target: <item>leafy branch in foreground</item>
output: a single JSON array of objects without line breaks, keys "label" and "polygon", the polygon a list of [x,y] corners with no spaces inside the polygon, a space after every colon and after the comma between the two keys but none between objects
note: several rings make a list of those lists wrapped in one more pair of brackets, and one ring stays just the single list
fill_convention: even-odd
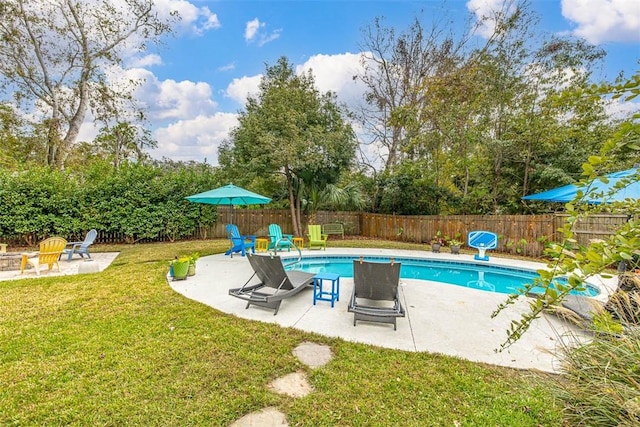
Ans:
[{"label": "leafy branch in foreground", "polygon": [[[513,321],[507,333],[507,340],[501,345],[500,350],[505,349],[518,340],[528,329],[533,321],[540,316],[545,309],[558,304],[573,290],[581,291],[585,289],[584,283],[590,278],[598,274],[607,278],[606,269],[623,261],[630,261],[634,255],[640,256],[640,242],[638,226],[638,221],[631,220],[626,223],[612,236],[605,240],[592,243],[587,247],[577,246],[574,237],[573,227],[576,221],[570,221],[560,230],[564,235],[564,242],[560,244],[552,244],[546,251],[552,258],[547,270],[538,270],[540,277],[526,287],[518,294],[511,295],[492,313],[492,317],[496,316],[505,308],[524,295],[532,296],[532,289],[541,287],[544,291],[529,300],[529,311],[518,320]],[[558,277],[566,278],[566,285],[557,281]],[[578,217],[569,217],[574,220]]]},{"label": "leafy branch in foreground", "polygon": [[[564,206],[569,216],[564,226],[558,230],[563,235],[562,243],[550,245],[545,253],[552,258],[546,269],[538,271],[540,277],[517,294],[511,295],[492,312],[492,317],[497,316],[501,311],[524,295],[531,296],[534,288],[542,288],[543,292],[537,295],[529,301],[529,311],[521,316],[520,320],[513,320],[507,332],[507,339],[500,347],[500,351],[515,343],[529,328],[534,320],[540,316],[545,309],[558,304],[573,290],[584,290],[584,284],[589,278],[599,275],[606,277],[606,269],[621,264],[625,265],[640,256],[640,229],[638,220],[634,218],[640,211],[640,201],[629,199],[607,205],[602,204],[590,205],[585,201],[590,197],[596,196],[606,199],[620,189],[639,180],[640,176],[636,175],[620,181],[605,194],[596,191],[592,185],[599,180],[607,184],[607,178],[603,176],[603,172],[619,168],[619,154],[627,154],[627,158],[637,158],[637,154],[640,149],[640,112],[633,115],[631,120],[621,124],[618,133],[611,139],[606,141],[599,156],[591,156],[583,166],[583,179],[576,185],[587,190],[578,192],[575,199]],[[587,246],[578,245],[575,235],[574,228],[580,219],[606,209],[615,213],[625,213],[629,220],[607,239],[591,243]],[[613,85],[604,85],[596,90],[603,96],[613,93],[615,97],[621,97],[626,92],[629,99],[640,93],[640,74],[636,74],[630,81]],[[557,277],[565,277],[568,281],[564,284],[556,282]]]}]

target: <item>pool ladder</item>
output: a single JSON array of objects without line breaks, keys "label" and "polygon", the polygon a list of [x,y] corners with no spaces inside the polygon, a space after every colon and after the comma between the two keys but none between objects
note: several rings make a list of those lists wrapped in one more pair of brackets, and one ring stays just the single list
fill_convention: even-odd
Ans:
[{"label": "pool ladder", "polygon": [[283,261],[283,264],[285,268],[296,264],[301,262],[302,257],[302,253],[299,247],[289,239],[284,237],[282,237],[276,241],[269,253],[272,257],[277,255],[277,250],[278,246],[281,241],[287,241],[296,249],[298,253],[298,257],[294,260],[285,264]]}]

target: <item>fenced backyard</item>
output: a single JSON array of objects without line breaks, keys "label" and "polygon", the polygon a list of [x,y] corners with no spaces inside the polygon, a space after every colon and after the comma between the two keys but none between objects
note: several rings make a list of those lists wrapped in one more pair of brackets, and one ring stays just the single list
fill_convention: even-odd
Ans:
[{"label": "fenced backyard", "polygon": [[[343,223],[345,235],[429,244],[432,237],[439,232],[444,236],[465,241],[468,232],[475,230],[485,230],[495,232],[499,237],[499,245],[497,251],[536,257],[542,255],[545,243],[560,240],[557,230],[564,224],[567,214],[523,215],[469,215],[407,216],[376,214],[357,212],[336,212],[322,211],[316,213],[316,224]],[[283,233],[293,234],[293,227],[289,210],[266,209],[235,209],[233,215],[234,222],[244,234],[253,234],[259,236],[268,236],[268,225],[275,222],[282,227]],[[611,234],[628,219],[625,215],[614,215],[592,215],[585,220],[580,221],[575,229],[578,242],[585,245],[594,239],[602,239]],[[211,227],[199,229],[190,238],[196,239],[223,238],[227,237],[225,227],[230,220],[230,209],[222,206],[218,208],[218,222]],[[122,243],[125,237],[115,233],[106,233],[98,236],[98,243]],[[329,240],[341,240],[339,236],[331,235]],[[163,236],[158,236],[158,241],[169,240]]]},{"label": "fenced backyard", "polygon": [[[535,257],[542,256],[546,242],[557,241],[561,238],[557,230],[566,222],[567,214],[523,215],[425,215],[409,216],[378,214],[358,212],[340,212],[320,211],[315,214],[317,224],[339,223],[343,225],[346,236],[365,238],[374,238],[407,242],[429,244],[432,238],[439,232],[441,236],[465,242],[468,232],[475,230],[484,230],[496,233],[499,238],[497,251]],[[290,211],[285,209],[270,209],[234,208],[233,221],[243,234],[252,234],[258,236],[268,236],[268,225],[274,223],[280,224],[284,234],[294,234]],[[611,234],[628,219],[625,215],[600,214],[591,216],[579,222],[575,229],[578,243],[585,245],[594,239],[602,239]],[[225,226],[231,220],[230,209],[225,206],[218,206],[218,221],[210,227],[201,227],[185,239],[227,238]],[[168,234],[160,233],[155,237],[135,239],[120,232],[107,232],[99,230],[96,244],[114,244],[138,242],[142,243],[172,241],[176,240]],[[19,245],[25,241],[17,237],[4,240],[12,246]],[[331,235],[328,240],[340,240],[341,236]],[[303,222],[307,224],[308,218],[303,217]]]}]

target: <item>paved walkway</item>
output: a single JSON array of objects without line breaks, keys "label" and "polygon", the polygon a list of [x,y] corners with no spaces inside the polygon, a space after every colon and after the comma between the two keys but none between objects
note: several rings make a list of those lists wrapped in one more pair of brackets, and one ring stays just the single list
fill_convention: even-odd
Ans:
[{"label": "paved walkway", "polygon": [[[291,298],[284,300],[277,315],[273,316],[273,311],[254,306],[245,310],[246,302],[228,295],[229,288],[242,286],[253,273],[247,259],[237,255],[232,258],[221,254],[200,258],[197,262],[196,275],[182,281],[169,281],[171,287],[185,296],[230,314],[249,319],[272,323],[351,341],[409,351],[422,351],[460,357],[468,360],[508,367],[556,372],[557,365],[556,354],[563,344],[562,337],[575,336],[579,332],[554,316],[544,316],[533,323],[529,331],[517,342],[505,351],[495,352],[506,339],[506,332],[512,320],[518,320],[528,307],[526,299],[522,299],[492,320],[491,314],[501,302],[505,301],[507,295],[429,281],[401,279],[401,298],[407,313],[405,318],[398,319],[396,332],[391,325],[363,322],[353,327],[353,314],[347,312],[348,301],[352,291],[353,279],[341,278],[340,299],[333,309],[328,301],[312,305],[312,289],[303,291]],[[421,257],[437,259],[450,259],[473,262],[473,256],[464,254],[456,256],[446,253],[435,254],[427,251],[407,251],[375,249],[344,249],[330,248],[325,252],[304,250],[303,254],[383,255],[401,257]],[[545,265],[526,261],[491,257],[489,264],[538,269]],[[599,299],[605,299],[611,287],[611,280],[598,283],[606,289]]]}]

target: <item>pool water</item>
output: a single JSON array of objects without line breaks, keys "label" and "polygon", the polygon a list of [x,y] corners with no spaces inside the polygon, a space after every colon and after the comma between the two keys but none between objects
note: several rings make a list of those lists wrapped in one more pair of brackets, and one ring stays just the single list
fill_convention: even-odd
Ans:
[{"label": "pool water", "polygon": [[[539,275],[534,271],[507,267],[466,262],[394,257],[395,262],[401,262],[401,278],[433,281],[487,291],[506,294],[513,294],[524,288],[527,284],[531,284]],[[300,263],[289,265],[285,268],[300,270],[312,273],[328,272],[338,274],[344,277],[353,277],[353,260],[360,257],[336,256],[321,256],[317,257],[303,257]],[[590,284],[586,284],[585,290],[570,292],[578,295],[595,296],[599,294],[598,288]],[[382,262],[390,262],[390,257],[364,256],[365,261]],[[531,291],[541,293],[544,289],[537,287]],[[557,279],[558,283],[567,284],[563,279]]]}]

